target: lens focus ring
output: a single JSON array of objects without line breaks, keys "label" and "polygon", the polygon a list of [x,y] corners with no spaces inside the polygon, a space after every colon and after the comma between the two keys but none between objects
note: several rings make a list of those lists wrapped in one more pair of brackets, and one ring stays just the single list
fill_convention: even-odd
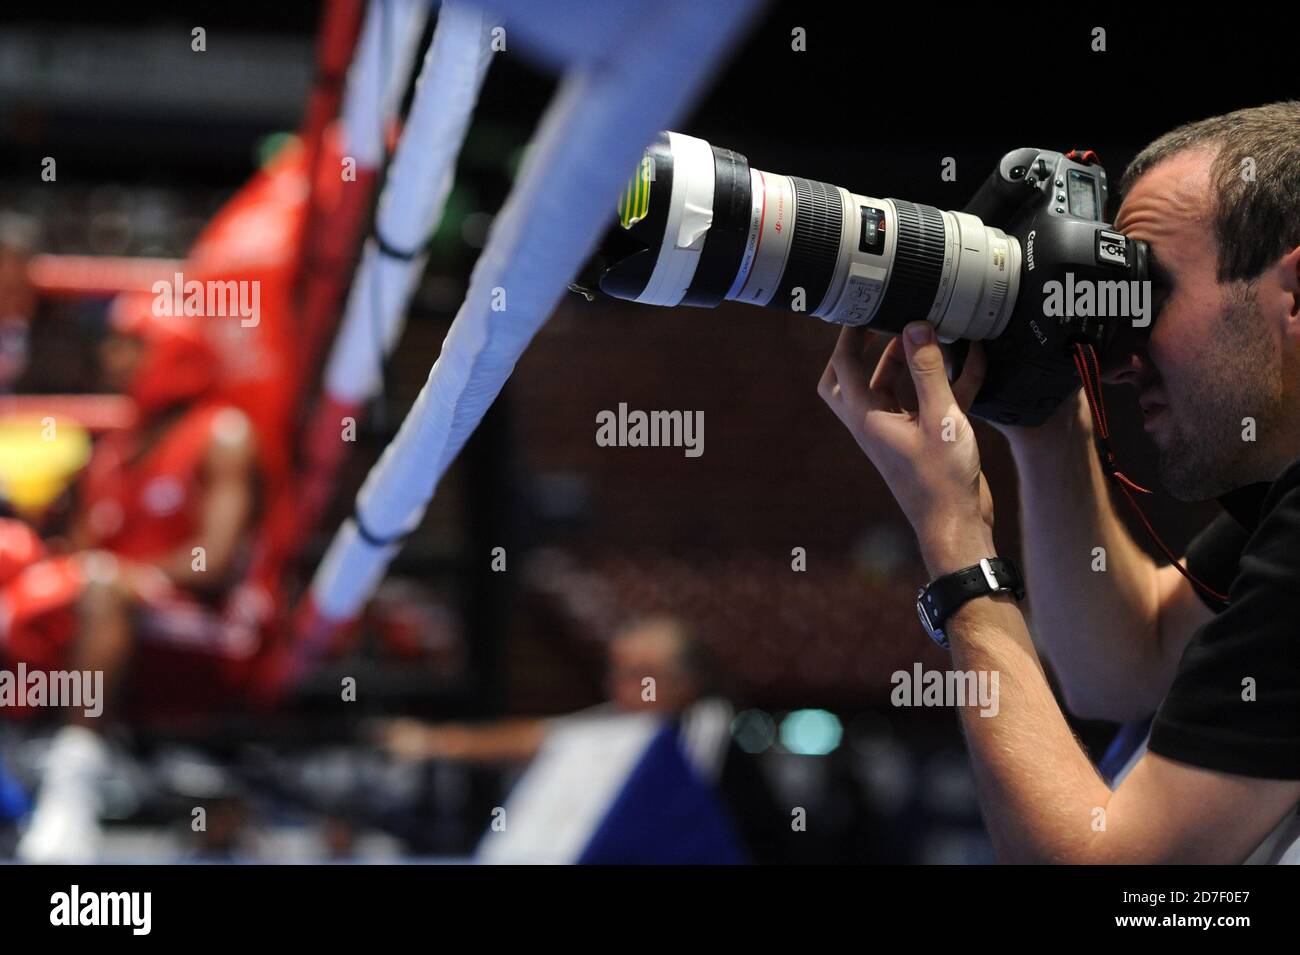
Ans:
[{"label": "lens focus ring", "polygon": [[770,304],[780,307],[790,307],[793,289],[802,288],[805,294],[804,311],[815,312],[824,299],[835,271],[841,239],[843,215],[841,195],[837,188],[822,182],[790,177],[795,193],[794,231],[788,260],[779,286]]},{"label": "lens focus ring", "polygon": [[871,328],[899,333],[906,324],[927,318],[932,308],[941,280],[945,256],[946,232],[942,214],[937,208],[895,199],[898,221],[896,250],[885,297],[871,323]]}]

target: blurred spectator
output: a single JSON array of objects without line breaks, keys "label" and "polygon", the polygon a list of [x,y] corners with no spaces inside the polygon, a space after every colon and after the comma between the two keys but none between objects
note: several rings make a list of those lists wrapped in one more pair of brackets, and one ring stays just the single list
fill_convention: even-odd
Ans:
[{"label": "blurred spectator", "polygon": [[[527,763],[537,756],[549,734],[564,725],[578,721],[653,711],[672,723],[684,753],[706,784],[716,788],[752,859],[761,862],[783,861],[783,834],[789,832],[788,816],[779,810],[754,758],[740,750],[732,740],[731,725],[735,713],[729,702],[716,694],[716,675],[705,645],[683,621],[671,616],[647,617],[619,630],[608,644],[606,682],[608,702],[559,718],[513,718],[478,724],[428,724],[409,719],[392,720],[379,727],[381,744],[397,757],[413,760],[446,759],[481,764],[509,765]],[[571,785],[581,788],[585,780],[574,778]]]}]

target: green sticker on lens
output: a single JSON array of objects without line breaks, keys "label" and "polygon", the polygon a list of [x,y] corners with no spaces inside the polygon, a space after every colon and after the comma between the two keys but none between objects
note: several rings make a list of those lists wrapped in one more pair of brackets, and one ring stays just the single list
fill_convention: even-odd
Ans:
[{"label": "green sticker on lens", "polygon": [[648,211],[649,198],[652,179],[653,161],[649,155],[643,157],[637,172],[629,181],[627,186],[620,196],[618,204],[618,211],[620,222],[623,228],[627,229],[645,217]]}]

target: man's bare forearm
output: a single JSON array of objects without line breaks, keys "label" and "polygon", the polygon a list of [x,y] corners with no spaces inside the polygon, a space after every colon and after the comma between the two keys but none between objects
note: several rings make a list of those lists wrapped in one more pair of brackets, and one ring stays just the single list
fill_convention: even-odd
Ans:
[{"label": "man's bare forearm", "polygon": [[997,715],[988,716],[972,705],[959,708],[970,753],[982,812],[999,861],[1013,863],[1078,862],[1097,861],[1091,856],[1096,844],[1091,824],[1096,807],[1106,807],[1110,793],[1078,744],[1051,693],[1017,606],[1006,596],[975,600],[961,607],[950,620],[954,669],[999,674]]},{"label": "man's bare forearm", "polygon": [[1158,702],[1160,661],[1158,630],[1159,605],[1155,562],[1138,547],[1116,515],[1093,444],[1087,406],[1077,394],[1077,403],[1040,428],[1008,433],[1019,477],[1024,572],[1027,580],[1032,630],[1038,646],[1054,667],[1070,708],[1079,715],[1124,719],[1145,717]]}]

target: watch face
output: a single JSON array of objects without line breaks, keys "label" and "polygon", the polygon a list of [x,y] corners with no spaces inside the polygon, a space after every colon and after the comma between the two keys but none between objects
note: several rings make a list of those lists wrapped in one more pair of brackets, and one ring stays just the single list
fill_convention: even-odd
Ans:
[{"label": "watch face", "polygon": [[918,600],[916,603],[916,608],[918,616],[927,634],[932,639],[936,639],[936,630],[931,622],[925,607],[922,601]]},{"label": "watch face", "polygon": [[916,603],[917,614],[927,635],[941,647],[945,649],[949,647],[946,636],[941,629],[935,627],[929,616],[923,601],[918,599]]}]

